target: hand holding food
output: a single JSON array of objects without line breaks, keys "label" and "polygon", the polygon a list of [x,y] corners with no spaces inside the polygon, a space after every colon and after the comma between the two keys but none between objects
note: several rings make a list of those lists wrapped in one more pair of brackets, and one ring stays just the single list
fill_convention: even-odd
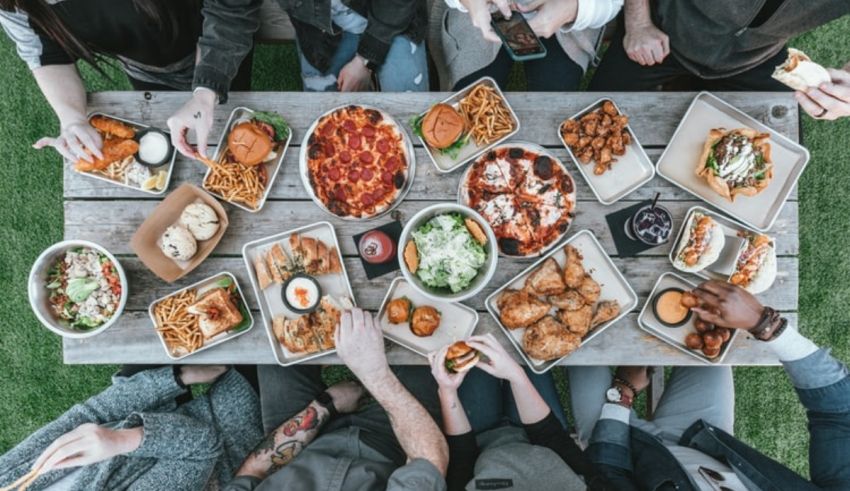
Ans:
[{"label": "hand holding food", "polygon": [[482,370],[495,377],[509,381],[513,381],[524,376],[523,369],[495,338],[492,334],[471,336],[466,342],[468,346],[484,355],[485,359],[478,362],[477,366]]},{"label": "hand holding food", "polygon": [[629,24],[626,26],[625,35],[623,41],[623,47],[629,59],[644,66],[650,66],[662,63],[670,52],[669,37],[650,21],[639,25]]},{"label": "hand holding food", "polygon": [[756,326],[761,318],[764,308],[761,304],[753,295],[742,288],[721,281],[711,280],[701,284],[693,293],[702,301],[700,306],[692,309],[703,319],[709,322],[723,327],[748,330]]},{"label": "hand holding food", "polygon": [[327,388],[326,392],[331,396],[334,406],[339,413],[344,414],[355,412],[358,408],[360,400],[365,393],[365,389],[361,384],[354,381],[343,381],[335,384]]},{"label": "hand holding food", "polygon": [[55,138],[43,137],[33,144],[33,148],[40,149],[48,146],[53,148],[69,161],[74,162],[81,160],[91,162],[93,158],[102,159],[104,155],[101,151],[103,143],[101,135],[82,117],[80,120],[71,122],[62,127],[59,136]]},{"label": "hand holding food", "polygon": [[699,159],[696,174],[703,178],[714,191],[729,201],[733,201],[737,195],[754,196],[766,189],[773,177],[773,164],[771,157],[770,135],[748,128],[741,128],[730,130],[723,128],[715,128],[710,131]]},{"label": "hand holding food", "polygon": [[626,148],[632,141],[631,133],[627,127],[629,119],[618,111],[612,101],[606,100],[599,109],[589,112],[577,120],[569,119],[562,123],[560,130],[563,141],[569,147],[576,159],[583,164],[587,164],[592,160],[596,163],[594,170],[594,175],[601,175],[608,171],[617,160],[613,157],[625,155]]},{"label": "hand holding food", "polygon": [[384,349],[383,335],[380,326],[369,312],[355,308],[342,313],[340,324],[334,335],[338,355],[354,374],[368,387],[369,383],[388,371],[389,367]]},{"label": "hand holding food", "polygon": [[479,360],[479,356],[477,352],[470,347],[463,341],[445,346],[439,350],[428,355],[428,359],[431,367],[431,372],[441,390],[457,390],[463,382],[466,374]]},{"label": "hand holding food", "polygon": [[[204,88],[197,88],[191,98],[166,121],[170,131],[172,144],[186,157],[194,158],[198,155],[206,157],[206,153],[209,133],[213,123],[214,109],[217,97],[214,91]],[[196,149],[192,148],[187,139],[187,135],[190,130],[194,131],[197,141]]]},{"label": "hand holding food", "polygon": [[45,449],[33,465],[33,470],[38,469],[38,473],[43,473],[48,471],[89,465],[104,461],[116,456],[129,453],[136,449],[140,446],[144,433],[143,427],[120,429],[111,429],[92,423],[86,423],[61,436]]},{"label": "hand holding food", "polygon": [[830,82],[820,84],[815,88],[811,88],[805,92],[798,91],[795,95],[798,101],[805,111],[816,119],[833,120],[850,116],[850,62],[842,69],[826,69],[831,78]]}]

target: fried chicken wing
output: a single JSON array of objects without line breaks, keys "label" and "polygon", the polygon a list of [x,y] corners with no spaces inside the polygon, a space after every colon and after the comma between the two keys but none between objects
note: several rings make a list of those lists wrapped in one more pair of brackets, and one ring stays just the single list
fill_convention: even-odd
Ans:
[{"label": "fried chicken wing", "polygon": [[581,343],[581,338],[567,330],[564,325],[552,316],[546,316],[527,329],[523,336],[523,348],[526,353],[533,358],[547,361],[560,358],[578,349]]},{"label": "fried chicken wing", "polygon": [[593,309],[591,305],[585,305],[577,310],[572,311],[562,310],[558,310],[558,317],[568,330],[580,337],[583,337],[590,329],[593,316]]},{"label": "fried chicken wing", "polygon": [[584,298],[577,290],[569,290],[560,294],[547,297],[550,304],[560,309],[568,311],[574,311],[583,307],[586,303]]},{"label": "fried chicken wing", "polygon": [[518,292],[509,290],[502,294],[502,298],[497,301],[497,305],[500,311],[500,319],[503,325],[509,329],[514,329],[527,327],[545,316],[551,308],[551,306],[525,291]]},{"label": "fried chicken wing", "polygon": [[578,289],[579,293],[583,296],[587,304],[592,305],[598,300],[601,290],[600,285],[588,274],[585,275]]},{"label": "fried chicken wing", "polygon": [[527,277],[524,288],[527,291],[541,295],[554,295],[563,292],[565,288],[565,284],[562,278],[561,268],[555,260],[551,257],[545,261]]},{"label": "fried chicken wing", "polygon": [[99,132],[108,136],[113,136],[122,139],[131,139],[135,137],[135,130],[122,122],[111,118],[99,115],[95,115],[89,121],[90,125],[99,131]]},{"label": "fried chicken wing", "polygon": [[607,115],[615,116],[618,115],[617,110],[612,101],[608,100],[607,100],[603,102],[602,107],[602,112],[603,112]]},{"label": "fried chicken wing", "polygon": [[620,308],[619,303],[615,300],[606,300],[598,303],[590,325],[591,329],[592,329],[614,318],[620,313]]},{"label": "fried chicken wing", "polygon": [[584,280],[585,272],[582,262],[583,258],[580,252],[571,245],[567,245],[563,248],[566,255],[566,262],[564,268],[564,282],[566,286],[572,289],[579,288]]}]

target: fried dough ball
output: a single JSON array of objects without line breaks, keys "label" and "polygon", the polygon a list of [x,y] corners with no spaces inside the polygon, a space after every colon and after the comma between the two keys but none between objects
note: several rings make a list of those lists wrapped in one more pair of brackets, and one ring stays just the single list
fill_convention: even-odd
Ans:
[{"label": "fried dough ball", "polygon": [[724,343],[728,342],[731,338],[732,333],[730,329],[724,328],[719,328],[715,329],[715,331],[720,333],[722,338],[723,343]]},{"label": "fried dough ball", "polygon": [[714,325],[700,318],[696,318],[694,321],[694,326],[697,332],[701,334],[710,331],[714,329]]},{"label": "fried dough ball", "polygon": [[709,348],[708,346],[704,346],[702,349],[703,354],[707,357],[710,358],[715,358],[719,355],[721,351],[721,347],[715,348]]},{"label": "fried dough ball", "polygon": [[412,306],[410,300],[405,297],[397,298],[389,302],[386,309],[388,321],[393,324],[399,324],[408,322]]},{"label": "fried dough ball", "polygon": [[697,333],[691,333],[686,336],[684,341],[685,345],[690,349],[696,350],[704,348],[704,343],[703,339],[701,335]]},{"label": "fried dough ball", "polygon": [[681,299],[680,301],[682,306],[690,309],[699,306],[700,302],[698,297],[694,293],[686,291],[682,293]]},{"label": "fried dough ball", "polygon": [[715,348],[719,349],[723,343],[723,339],[722,334],[716,331],[710,331],[703,334],[702,333],[702,337],[706,347],[711,348]]},{"label": "fried dough ball", "polygon": [[428,306],[422,306],[414,309],[411,317],[410,328],[412,333],[417,336],[422,337],[431,336],[440,325],[441,315],[434,307]]}]

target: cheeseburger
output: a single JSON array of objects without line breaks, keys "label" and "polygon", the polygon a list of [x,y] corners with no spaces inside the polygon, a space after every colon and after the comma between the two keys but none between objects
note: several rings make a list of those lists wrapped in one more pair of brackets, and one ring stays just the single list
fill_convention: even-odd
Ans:
[{"label": "cheeseburger", "polygon": [[251,119],[238,122],[232,127],[227,139],[228,149],[235,160],[246,166],[256,166],[275,157],[274,149],[276,144],[283,142],[289,137],[289,129],[282,117],[275,113],[258,111],[253,113]]},{"label": "cheeseburger", "polygon": [[462,341],[458,341],[448,348],[445,359],[445,367],[449,372],[458,373],[470,370],[479,360],[480,356],[479,352]]},{"label": "cheeseburger", "polygon": [[464,136],[465,130],[465,122],[463,116],[455,109],[450,105],[442,103],[432,106],[421,121],[421,133],[422,137],[429,146],[435,149],[443,150],[453,146]]}]

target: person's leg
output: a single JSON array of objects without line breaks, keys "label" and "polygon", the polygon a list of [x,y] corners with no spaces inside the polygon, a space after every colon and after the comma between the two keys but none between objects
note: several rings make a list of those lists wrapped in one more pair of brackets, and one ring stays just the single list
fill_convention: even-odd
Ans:
[{"label": "person's leg", "polygon": [[[151,365],[136,364],[132,365],[122,365],[116,375],[116,376],[128,378],[136,374],[146,370],[157,369],[168,365]],[[175,404],[180,405],[185,404],[193,400],[192,391],[188,390],[175,398]],[[138,90],[162,90],[164,89],[151,88],[149,89],[135,89]],[[134,79],[130,79],[132,83]],[[174,90],[169,88],[167,90]]]},{"label": "person's leg", "polygon": [[319,92],[337,91],[337,77],[344,66],[355,56],[360,36],[347,32],[343,32],[339,43],[336,50],[332,56],[330,61],[329,68],[324,72],[311,65],[301,50],[301,46],[296,43],[301,69],[301,74],[304,91]]},{"label": "person's leg", "polygon": [[413,43],[410,39],[404,36],[396,36],[393,40],[383,65],[379,68],[377,73],[381,91],[391,92],[422,91],[427,91],[429,87],[428,60],[424,41],[417,44]]},{"label": "person's leg", "polygon": [[618,29],[594,74],[589,86],[588,91],[646,91],[659,90],[662,85],[678,80],[690,78],[690,74],[677,62],[672,54],[668,55],[661,64],[649,66],[643,66],[629,59],[623,46],[624,29],[621,25]]},{"label": "person's leg", "polygon": [[496,58],[491,64],[468,75],[462,78],[456,82],[452,90],[457,91],[469,85],[479,79],[486,76],[493,78],[496,81],[500,88],[505,89],[508,82],[509,75],[513,66],[514,62],[510,57],[504,47],[499,50]]},{"label": "person's leg", "polygon": [[781,65],[785,60],[787,56],[787,49],[784,48],[775,55],[762,63],[751,69],[736,75],[722,79],[707,81],[710,85],[710,90],[723,91],[789,91],[794,90],[773,78],[772,74],[776,66]]},{"label": "person's leg", "polygon": [[259,394],[259,383],[257,371],[257,365],[234,365],[233,368],[242,375],[242,376],[250,385],[257,394]]},{"label": "person's leg", "polygon": [[599,419],[602,407],[606,403],[605,393],[611,385],[612,377],[610,366],[571,366],[566,368],[568,378],[570,394],[570,401],[577,434],[580,441],[585,442],[589,441],[596,423]]},{"label": "person's leg", "polygon": [[532,92],[551,91],[577,91],[584,74],[582,68],[566,55],[555,36],[548,38],[541,39],[547,50],[547,54],[544,58],[523,62],[527,83],[527,89]]},{"label": "person's leg", "polygon": [[268,434],[284,422],[302,410],[322,392],[326,387],[321,378],[321,367],[317,365],[301,365],[289,367],[283,367],[275,365],[260,365],[257,370],[260,389],[260,400],[264,433]]},{"label": "person's leg", "polygon": [[473,368],[466,375],[463,382],[458,391],[458,395],[466,413],[473,431],[476,434],[499,426],[504,421],[503,400],[502,396],[503,388],[502,381],[477,368]]},{"label": "person's leg", "polygon": [[727,366],[716,367],[675,367],[666,386],[653,419],[653,423],[660,428],[662,437],[669,441],[677,442],[686,429],[699,419],[703,419],[710,424],[732,435],[734,428],[734,386],[731,368]]},{"label": "person's leg", "polygon": [[[535,388],[547,404],[554,415],[565,429],[569,427],[565,413],[551,372],[540,375],[534,373],[525,366],[526,372]],[[509,386],[506,386],[504,392],[505,400],[504,405],[507,416],[511,423],[517,426],[523,426],[518,413],[515,400]]]}]

